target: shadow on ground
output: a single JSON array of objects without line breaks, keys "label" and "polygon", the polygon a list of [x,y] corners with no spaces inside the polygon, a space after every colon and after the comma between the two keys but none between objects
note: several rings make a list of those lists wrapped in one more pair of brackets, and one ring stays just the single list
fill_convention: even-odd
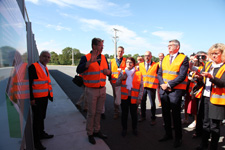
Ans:
[{"label": "shadow on ground", "polygon": [[[126,137],[121,137],[121,122],[120,118],[116,120],[113,119],[113,97],[107,93],[106,100],[106,105],[105,103],[106,112],[105,110],[106,119],[101,121],[101,128],[102,132],[108,135],[108,139],[105,141],[110,148],[112,150],[150,150],[148,149],[155,150],[163,150],[167,149],[168,150],[173,149],[173,141],[169,141],[161,143],[157,141],[164,135],[163,121],[161,114],[161,108],[158,108],[156,112],[158,117],[157,118],[157,124],[154,126],[150,126],[150,110],[147,110],[146,115],[147,113],[147,119],[143,122],[138,124],[138,129],[139,133],[137,137],[132,134],[131,121],[130,115],[128,122],[128,132]],[[51,74],[66,94],[70,98],[74,105],[78,100],[83,91],[80,87],[76,86],[72,81],[72,77],[58,70],[50,70]],[[179,150],[187,150],[194,149],[200,143],[200,139],[192,139],[192,135],[194,131],[186,129],[187,125],[183,125],[183,143],[181,147],[177,148]],[[224,134],[225,132],[225,126],[221,126],[221,133]],[[225,145],[222,141],[219,145],[219,150]],[[86,112],[80,111],[82,115],[86,118]],[[112,88],[111,87],[106,88]]]}]

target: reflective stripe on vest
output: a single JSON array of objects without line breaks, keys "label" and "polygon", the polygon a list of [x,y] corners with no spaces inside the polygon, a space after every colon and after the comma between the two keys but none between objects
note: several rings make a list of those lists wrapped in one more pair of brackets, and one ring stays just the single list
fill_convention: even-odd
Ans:
[{"label": "reflective stripe on vest", "polygon": [[[205,66],[205,72],[209,72],[210,67],[211,69],[212,62],[207,62]],[[204,76],[203,81],[205,84],[206,82],[206,78]]]},{"label": "reflective stripe on vest", "polygon": [[[225,90],[224,86],[223,88],[216,87],[216,85],[212,84],[212,90],[210,98],[210,102],[213,104],[220,105],[225,105]],[[225,69],[225,64],[222,64],[224,65],[220,68],[215,77],[220,79],[224,73]]]},{"label": "reflective stripe on vest", "polygon": [[[136,104],[137,102],[138,97],[140,90],[141,77],[141,73],[140,71],[136,71],[133,78],[131,92],[131,104]],[[123,82],[122,80],[121,93],[121,99],[123,100],[127,100],[128,96],[128,94],[129,90],[127,89],[126,88],[126,80],[124,80]],[[122,72],[125,73],[125,71]]]},{"label": "reflective stripe on vest", "polygon": [[48,69],[46,66],[46,70],[48,75],[47,77],[45,73],[39,64],[38,62],[32,64],[35,66],[35,67],[38,79],[34,79],[33,81],[33,85],[32,86],[34,98],[47,97],[49,94],[50,92],[50,96],[53,97],[52,87],[50,78]]},{"label": "reflective stripe on vest", "polygon": [[[118,68],[116,61],[116,59],[112,59],[111,62],[111,73],[112,71],[111,77],[111,81],[112,83],[116,83],[116,81],[118,77],[119,73]],[[119,67],[120,68],[123,70],[126,68],[126,58],[123,57],[123,59]]]},{"label": "reflective stripe on vest", "polygon": [[[84,85],[88,87],[104,87],[106,83],[106,75],[103,74],[103,70],[108,68],[107,62],[104,56],[104,55],[101,54],[101,61],[100,65],[96,62],[91,63],[87,70],[84,72],[82,74]],[[90,53],[86,55],[85,55],[88,62],[91,58],[91,53]]]},{"label": "reflective stripe on vest", "polygon": [[157,76],[157,72],[159,65],[158,67],[158,63],[152,62],[151,66],[148,70],[147,73],[145,67],[144,62],[143,62],[139,64],[139,69],[142,74],[143,78],[144,87],[146,87],[150,88],[157,89],[159,81],[158,80]]},{"label": "reflective stripe on vest", "polygon": [[[179,74],[180,70],[180,68],[186,56],[182,54],[178,54],[178,55],[174,60],[171,65],[170,62],[170,57],[169,55],[165,56],[165,57],[162,62],[162,77],[164,82],[167,83],[170,81],[174,80]],[[188,77],[186,76],[185,80],[179,84],[172,88],[175,89],[181,89],[185,90],[187,85]]]}]

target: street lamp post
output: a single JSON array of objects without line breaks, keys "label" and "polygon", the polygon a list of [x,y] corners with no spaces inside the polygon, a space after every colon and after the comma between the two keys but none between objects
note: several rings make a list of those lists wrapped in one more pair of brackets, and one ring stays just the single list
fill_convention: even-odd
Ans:
[{"label": "street lamp post", "polygon": [[116,58],[117,52],[117,40],[119,37],[115,34],[117,34],[117,30],[118,32],[119,30],[115,28],[113,28],[115,36],[113,37],[114,41],[115,50],[114,54],[114,58]]},{"label": "street lamp post", "polygon": [[74,66],[74,52],[72,48],[72,66]]}]

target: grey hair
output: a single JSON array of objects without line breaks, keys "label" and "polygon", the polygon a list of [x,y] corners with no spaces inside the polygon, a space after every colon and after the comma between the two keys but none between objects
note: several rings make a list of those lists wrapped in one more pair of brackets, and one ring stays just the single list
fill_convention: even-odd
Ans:
[{"label": "grey hair", "polygon": [[172,42],[176,43],[180,48],[180,42],[176,39],[173,40],[170,40],[169,43]]},{"label": "grey hair", "polygon": [[40,53],[40,57],[43,53],[47,53],[50,54],[51,57],[51,55],[49,51],[45,50],[44,50]]}]

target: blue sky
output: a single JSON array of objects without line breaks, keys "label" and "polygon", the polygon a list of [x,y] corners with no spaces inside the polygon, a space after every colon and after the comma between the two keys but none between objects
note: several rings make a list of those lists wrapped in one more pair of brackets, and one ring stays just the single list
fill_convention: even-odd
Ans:
[{"label": "blue sky", "polygon": [[118,29],[117,35],[119,38],[117,45],[125,47],[125,54],[136,54],[143,55],[147,51],[151,51],[154,56],[158,57],[158,52],[168,53],[167,45],[169,40],[174,39],[178,39],[181,43],[181,47],[180,52],[184,52],[188,56],[194,52],[201,51],[207,51],[214,43],[225,43],[225,0],[25,0],[29,18],[32,23],[32,27],[35,37],[39,52],[43,50],[50,50],[60,54],[65,47],[70,47],[79,49],[84,54],[88,53],[91,49],[91,39],[98,36],[104,40],[104,47],[103,54],[114,55],[114,43],[113,39],[114,33],[113,28]]}]

